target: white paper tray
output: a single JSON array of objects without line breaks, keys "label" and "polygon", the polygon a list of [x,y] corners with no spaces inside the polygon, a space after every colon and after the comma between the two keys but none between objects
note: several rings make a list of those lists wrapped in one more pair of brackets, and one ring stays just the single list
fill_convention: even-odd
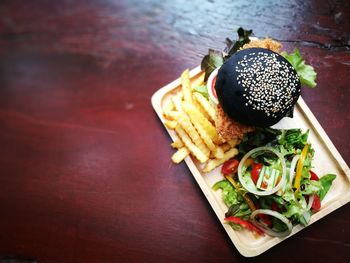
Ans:
[{"label": "white paper tray", "polygon": [[[310,130],[309,139],[315,151],[314,161],[313,162],[314,170],[319,176],[329,173],[337,174],[337,178],[333,181],[333,185],[322,202],[322,208],[311,217],[310,225],[350,201],[350,172],[349,168],[315,117],[307,106],[301,96],[296,105],[292,122],[292,126]],[[250,257],[256,256],[262,253],[303,229],[301,225],[295,226],[292,232],[288,237],[280,238],[266,236],[258,238],[254,237],[252,233],[246,230],[236,231],[231,228],[228,224],[224,223],[224,219],[227,208],[223,202],[221,196],[221,191],[214,192],[211,188],[215,183],[223,178],[218,168],[211,172],[206,174],[202,173],[198,162],[190,157],[186,157],[185,161],[187,165],[227,233],[230,238],[237,249],[243,256]],[[157,91],[152,97],[152,106],[163,123],[165,120],[162,109],[162,105],[181,87],[181,80],[177,79]],[[191,80],[195,80],[201,73],[200,66],[190,71]],[[168,129],[164,126],[173,140],[177,138],[175,132]],[[170,145],[166,145],[163,147],[170,147]]]}]

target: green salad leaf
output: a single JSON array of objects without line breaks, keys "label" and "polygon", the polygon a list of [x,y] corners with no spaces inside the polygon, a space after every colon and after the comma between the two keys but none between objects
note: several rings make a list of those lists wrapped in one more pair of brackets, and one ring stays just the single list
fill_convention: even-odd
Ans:
[{"label": "green salad leaf", "polygon": [[228,38],[226,38],[226,45],[227,45],[224,51],[227,55],[225,58],[230,56],[235,53],[246,44],[250,42],[250,38],[248,38],[252,35],[253,31],[244,29],[241,27],[239,27],[237,31],[238,37],[238,39],[234,41]]},{"label": "green salad leaf", "polygon": [[302,189],[300,191],[301,194],[306,195],[310,195],[318,193],[320,191],[322,191],[323,187],[322,183],[319,181],[312,180],[308,179],[306,179],[301,182],[301,185],[303,185]]},{"label": "green salad leaf", "polygon": [[233,206],[231,205],[236,205],[241,203],[243,200],[242,196],[238,193],[237,192],[235,188],[225,179],[215,183],[212,187],[212,189],[215,191],[219,189],[223,190],[222,191],[222,198],[225,204],[229,207]]},{"label": "green salad leaf", "polygon": [[281,134],[281,131],[276,129],[268,128],[257,128],[255,131],[245,134],[241,142],[238,147],[240,154],[244,155],[245,154],[249,151],[255,148],[266,145],[267,144],[272,142],[272,141],[276,140],[277,136]]},{"label": "green salad leaf", "polygon": [[[305,199],[302,195],[299,195],[299,199],[294,198],[287,202],[285,206],[286,211],[282,213],[282,214],[288,218],[292,218],[294,222],[298,222],[305,226],[309,223],[310,217],[311,216],[310,211],[306,210],[307,204],[306,200]],[[292,194],[294,197],[294,193],[289,193]]]},{"label": "green salad leaf", "polygon": [[278,140],[279,144],[284,146],[287,149],[292,148],[303,149],[307,141],[309,133],[309,129],[304,133],[299,129],[285,129],[287,130],[282,130],[282,132]]},{"label": "green salad leaf", "polygon": [[241,203],[238,210],[234,213],[226,213],[225,216],[227,217],[232,216],[239,217],[245,220],[249,219],[250,215],[252,212],[249,207],[247,203],[243,202],[244,203]]},{"label": "green salad leaf", "polygon": [[201,70],[205,72],[205,81],[207,81],[210,74],[217,68],[221,66],[224,62],[226,60],[233,54],[237,52],[243,45],[250,42],[249,38],[252,34],[252,30],[246,30],[241,27],[237,29],[238,39],[234,41],[226,37],[226,47],[224,50],[224,52],[212,49],[209,49],[208,54],[203,57],[201,64]]},{"label": "green salad leaf", "polygon": [[327,174],[323,176],[322,176],[319,181],[322,184],[323,188],[323,189],[318,192],[319,197],[321,201],[322,201],[329,190],[331,186],[333,181],[336,177],[336,175],[332,174]]},{"label": "green salad leaf", "polygon": [[201,85],[203,86],[197,86],[192,89],[196,90],[194,91],[199,93],[202,94],[206,99],[210,99],[209,98],[208,90],[206,85]]},{"label": "green salad leaf", "polygon": [[278,232],[282,232],[287,230],[288,228],[285,223],[278,219],[274,217],[272,218],[273,226],[273,230]]},{"label": "green salad leaf", "polygon": [[209,76],[214,70],[222,65],[224,61],[223,53],[219,51],[211,49],[209,49],[208,54],[203,57],[201,64],[201,70],[205,72],[205,80],[206,82],[209,77]]},{"label": "green salad leaf", "polygon": [[[220,181],[219,181],[212,186],[212,190],[216,191],[219,189],[223,190],[222,191],[221,196],[222,194],[222,199],[225,204],[229,208],[225,215],[227,217],[232,216],[239,217],[246,220],[248,219],[252,211],[250,209],[248,205],[244,200],[241,194],[237,192],[237,190],[232,186],[230,182],[225,179],[224,179]],[[240,229],[241,228],[238,224],[230,223],[231,226],[236,229]]]},{"label": "green salad leaf", "polygon": [[312,88],[316,87],[316,78],[317,74],[314,69],[311,65],[307,65],[301,55],[298,49],[295,49],[293,53],[289,54],[285,52],[282,52],[282,54],[288,61],[293,67],[296,71],[299,77],[301,84],[309,87]]}]

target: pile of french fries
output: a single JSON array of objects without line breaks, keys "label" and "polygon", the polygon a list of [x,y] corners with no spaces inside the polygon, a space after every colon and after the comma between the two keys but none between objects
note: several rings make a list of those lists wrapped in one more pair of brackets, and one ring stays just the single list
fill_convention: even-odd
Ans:
[{"label": "pile of french fries", "polygon": [[188,69],[181,74],[181,87],[177,92],[172,95],[170,99],[165,102],[162,108],[165,119],[164,123],[166,127],[175,131],[178,138],[170,145],[177,150],[172,157],[173,163],[179,163],[188,156],[190,155],[196,159],[202,164],[203,170],[206,173],[211,171],[233,157],[238,154],[238,150],[234,147],[238,144],[238,140],[233,140],[225,142],[223,138],[218,134],[215,127],[216,109],[212,102],[205,97],[200,93],[195,91],[193,87],[204,85],[204,73],[192,83],[191,82]]}]

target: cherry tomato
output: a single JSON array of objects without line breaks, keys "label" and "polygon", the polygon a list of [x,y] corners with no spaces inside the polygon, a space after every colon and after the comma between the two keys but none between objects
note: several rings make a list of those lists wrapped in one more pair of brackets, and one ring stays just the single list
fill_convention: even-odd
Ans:
[{"label": "cherry tomato", "polygon": [[259,176],[260,172],[263,166],[263,164],[259,163],[253,163],[252,166],[251,177],[254,183],[257,184],[257,183]]},{"label": "cherry tomato", "polygon": [[310,170],[311,171],[309,171],[311,176],[310,179],[311,180],[313,180],[318,181],[319,179],[319,178],[314,172]]},{"label": "cherry tomato", "polygon": [[319,197],[316,193],[314,196],[314,198],[311,208],[315,211],[319,211],[321,207],[321,202]]},{"label": "cherry tomato", "polygon": [[226,161],[223,165],[221,170],[222,174],[226,175],[236,173],[238,169],[239,161],[235,159],[231,159],[231,160]]}]

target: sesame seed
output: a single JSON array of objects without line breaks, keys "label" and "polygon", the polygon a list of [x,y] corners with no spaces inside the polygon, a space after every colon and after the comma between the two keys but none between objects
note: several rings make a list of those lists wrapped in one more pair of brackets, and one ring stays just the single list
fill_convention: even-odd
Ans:
[{"label": "sesame seed", "polygon": [[300,90],[297,85],[299,80],[297,74],[291,74],[293,71],[290,64],[282,60],[277,60],[277,54],[264,52],[252,52],[243,56],[235,68],[237,75],[238,84],[242,86],[247,93],[243,95],[243,98],[246,106],[251,105],[254,110],[265,112],[267,116],[277,117],[276,113],[292,105],[294,98],[294,94]]}]

